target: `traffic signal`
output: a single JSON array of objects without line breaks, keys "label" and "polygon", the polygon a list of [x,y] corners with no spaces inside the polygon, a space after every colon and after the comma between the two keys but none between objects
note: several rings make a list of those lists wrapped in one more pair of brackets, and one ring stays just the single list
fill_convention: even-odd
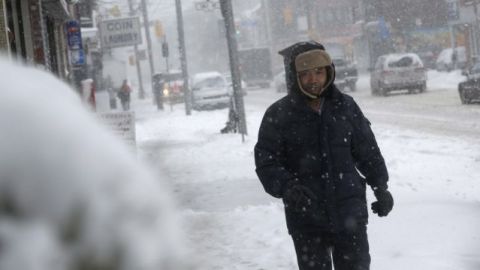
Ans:
[{"label": "traffic signal", "polygon": [[283,13],[284,25],[291,25],[293,22],[293,12],[291,8],[290,7],[286,7],[283,9]]},{"label": "traffic signal", "polygon": [[135,64],[135,56],[133,55],[131,55],[128,57],[129,65],[134,66]]},{"label": "traffic signal", "polygon": [[120,8],[116,5],[113,6],[113,7],[109,9],[109,13],[114,17],[119,17],[121,16],[121,12]]},{"label": "traffic signal", "polygon": [[166,58],[169,56],[169,51],[168,44],[167,42],[163,42],[162,45],[162,55],[165,59]]},{"label": "traffic signal", "polygon": [[241,32],[240,27],[241,27],[239,22],[235,22],[235,34],[238,36],[242,35],[241,34]]},{"label": "traffic signal", "polygon": [[162,23],[158,20],[156,20],[155,23],[155,33],[158,38],[162,38],[165,35]]}]

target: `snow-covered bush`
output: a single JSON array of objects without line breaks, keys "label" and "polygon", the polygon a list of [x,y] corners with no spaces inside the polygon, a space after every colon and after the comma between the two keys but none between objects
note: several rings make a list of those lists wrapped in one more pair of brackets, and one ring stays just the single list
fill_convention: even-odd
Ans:
[{"label": "snow-covered bush", "polygon": [[0,180],[0,270],[110,269],[183,269],[178,263],[182,255],[181,238],[170,198],[167,190],[156,177],[137,161],[130,149],[107,131],[82,104],[78,95],[65,84],[47,72],[25,67],[0,59]]}]

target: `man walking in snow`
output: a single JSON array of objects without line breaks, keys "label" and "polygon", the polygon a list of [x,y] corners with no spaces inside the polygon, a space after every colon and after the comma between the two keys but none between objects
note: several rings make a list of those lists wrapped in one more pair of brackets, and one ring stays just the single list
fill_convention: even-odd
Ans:
[{"label": "man walking in snow", "polygon": [[368,215],[366,197],[366,183],[373,189],[377,201],[371,204],[372,211],[381,217],[386,216],[393,209],[393,199],[388,189],[388,173],[383,159],[368,121],[352,97],[340,92],[335,85],[335,68],[329,55],[323,45],[312,41],[297,43],[281,51],[285,64],[288,95],[276,102],[267,109],[261,124],[255,151],[256,172],[266,192],[275,197],[283,199],[288,230],[292,236],[300,269],[331,270],[333,265],[336,270],[369,270],[370,260],[367,232]]}]

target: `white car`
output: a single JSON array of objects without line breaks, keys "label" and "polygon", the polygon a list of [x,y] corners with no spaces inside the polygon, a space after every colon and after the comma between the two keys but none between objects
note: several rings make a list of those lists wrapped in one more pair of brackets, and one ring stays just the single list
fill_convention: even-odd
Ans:
[{"label": "white car", "polygon": [[221,73],[214,71],[207,72],[199,73],[195,74],[192,79],[192,85],[193,109],[197,110],[208,109],[212,109],[223,108],[228,107],[230,102],[229,87],[227,81]]},{"label": "white car", "polygon": [[466,55],[466,51],[465,47],[461,46],[454,49],[450,48],[445,49],[440,52],[436,61],[436,69],[439,71],[447,71],[449,72],[455,69],[464,69],[466,65],[467,61]]},{"label": "white car", "polygon": [[416,90],[423,93],[426,89],[427,73],[422,61],[416,53],[398,53],[396,54],[391,54],[383,55],[379,57],[374,68],[371,73],[371,78],[370,83],[373,96],[374,95],[387,95],[389,92],[399,90],[407,90],[412,93]]}]

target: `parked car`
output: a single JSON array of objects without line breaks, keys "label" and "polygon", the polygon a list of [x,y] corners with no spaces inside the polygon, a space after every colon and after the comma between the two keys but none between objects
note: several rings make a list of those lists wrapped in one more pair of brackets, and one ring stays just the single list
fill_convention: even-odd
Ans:
[{"label": "parked car", "polygon": [[385,95],[392,91],[405,89],[412,93],[416,90],[423,93],[426,89],[427,72],[421,60],[417,54],[413,53],[399,53],[397,54],[393,54],[383,55],[379,57],[371,74],[371,78],[370,82],[372,94],[376,95],[380,94]]},{"label": "parked car", "polygon": [[417,52],[417,53],[424,64],[425,68],[431,69],[435,69],[436,67],[436,58],[433,52],[431,51],[419,51],[421,52]]},{"label": "parked car", "polygon": [[165,102],[174,103],[179,103],[184,102],[183,78],[181,71],[172,71],[169,73],[155,73],[152,77],[153,91],[154,89],[155,94]]},{"label": "parked car", "polygon": [[164,74],[165,78],[165,82],[164,93],[168,99],[171,103],[179,103],[184,102],[183,75],[181,71],[175,70],[173,70],[168,73]]},{"label": "parked car", "polygon": [[[233,94],[233,85],[231,73],[223,73],[223,75],[226,80],[232,94]],[[247,85],[245,81],[241,80],[241,84],[242,94],[244,96],[246,96],[248,92],[247,91]]]},{"label": "parked car", "polygon": [[456,47],[455,49],[449,48],[442,50],[438,56],[436,63],[436,70],[441,71],[447,71],[449,72],[455,69],[464,69],[466,66],[467,60],[465,47]]},{"label": "parked car", "polygon": [[277,92],[287,92],[285,70],[281,70],[274,78],[274,85]]},{"label": "parked car", "polygon": [[356,90],[356,83],[358,79],[358,72],[355,65],[350,63],[344,58],[335,58],[332,60],[335,66],[336,77],[335,78],[335,85],[340,89],[338,90],[344,91],[347,87],[352,92]]},{"label": "parked car", "polygon": [[478,62],[470,69],[461,73],[467,77],[466,81],[459,83],[458,88],[460,99],[463,104],[469,104],[475,102],[480,102],[480,62]]},{"label": "parked car", "polygon": [[228,83],[221,73],[214,71],[209,72],[204,72],[195,74],[192,79],[192,85],[193,109],[198,110],[207,109],[211,109],[224,108],[229,106],[230,99]]}]

